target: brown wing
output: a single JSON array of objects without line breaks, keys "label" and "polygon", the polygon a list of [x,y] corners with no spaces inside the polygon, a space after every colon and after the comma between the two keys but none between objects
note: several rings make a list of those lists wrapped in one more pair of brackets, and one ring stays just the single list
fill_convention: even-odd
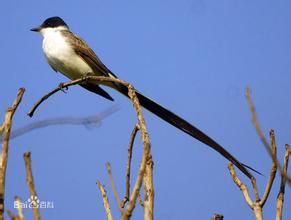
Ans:
[{"label": "brown wing", "polygon": [[91,67],[95,74],[103,76],[109,76],[109,73],[115,77],[117,78],[102,62],[94,52],[84,40],[77,35],[73,33],[68,30],[64,30],[62,33],[66,36],[67,34],[68,38],[71,34],[72,35],[75,37],[73,41],[70,42],[75,51],[76,55],[77,54]]},{"label": "brown wing", "polygon": [[[94,52],[87,44],[87,43],[78,36],[68,30],[65,30],[61,33],[65,36],[67,35],[68,38],[72,36],[72,35],[75,37],[74,40],[70,41],[71,44],[74,49],[75,53],[79,55],[91,68],[97,76],[108,76],[112,75],[112,76],[116,77],[101,61]],[[89,91],[97,94],[100,95],[105,98],[112,101],[114,100],[108,93],[99,86],[95,84],[87,82],[88,83],[83,83],[79,85],[81,86]]]}]

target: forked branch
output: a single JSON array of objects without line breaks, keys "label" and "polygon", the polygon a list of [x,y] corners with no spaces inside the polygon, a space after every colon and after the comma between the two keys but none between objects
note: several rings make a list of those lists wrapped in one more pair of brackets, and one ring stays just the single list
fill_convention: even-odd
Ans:
[{"label": "forked branch", "polygon": [[[283,173],[283,169],[276,156],[277,155],[272,154],[272,148],[268,142],[262,130],[256,113],[256,109],[253,101],[251,96],[251,92],[250,88],[247,87],[246,90],[246,96],[250,110],[252,117],[252,122],[255,128],[257,133],[263,144],[268,153],[272,159],[276,164],[281,174]],[[291,184],[291,178],[286,172],[286,181]]]},{"label": "forked branch", "polygon": [[142,111],[142,109],[135,91],[136,91],[132,85],[122,80],[113,78],[97,76],[87,76],[82,78],[61,84],[56,88],[41,98],[31,109],[28,113],[29,116],[32,117],[35,111],[40,105],[44,101],[57,92],[71,86],[87,81],[105,85],[109,82],[122,85],[128,87],[128,95],[133,104],[133,106],[136,112],[138,121],[138,125],[141,133],[141,137],[143,145],[143,152],[141,162],[139,168],[138,175],[127,205],[122,217],[122,220],[129,219],[135,206],[138,195],[139,195],[143,180],[145,184],[145,200],[144,205],[145,215],[145,219],[153,219],[153,202],[154,192],[152,180],[153,178],[152,171],[153,167],[152,158],[150,150],[151,147],[144,117]]},{"label": "forked branch", "polygon": [[6,173],[8,158],[9,141],[12,124],[12,120],[15,112],[21,101],[25,90],[24,88],[20,88],[18,91],[17,96],[11,107],[10,107],[6,110],[4,122],[3,123],[0,127],[1,127],[2,141],[2,151],[0,157],[0,220],[1,220],[5,217],[3,217],[4,213],[4,203],[5,195],[4,197],[5,189],[5,185]]}]

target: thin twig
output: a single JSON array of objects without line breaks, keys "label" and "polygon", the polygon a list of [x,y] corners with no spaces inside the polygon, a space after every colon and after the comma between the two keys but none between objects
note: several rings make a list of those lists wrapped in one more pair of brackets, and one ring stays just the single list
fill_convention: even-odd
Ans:
[{"label": "thin twig", "polygon": [[109,177],[113,193],[117,203],[118,207],[122,216],[123,212],[123,209],[121,207],[121,201],[120,201],[118,193],[116,188],[114,179],[112,173],[111,165],[108,161],[106,164],[106,166]]},{"label": "thin twig", "polygon": [[[277,163],[273,160],[272,159],[272,163],[271,167],[268,181],[266,185],[265,191],[260,202],[260,205],[263,207],[268,197],[270,192],[276,175],[277,167]],[[272,128],[270,131],[271,146],[272,148],[272,154],[274,158],[277,158],[277,149],[275,139],[274,131]]]},{"label": "thin twig", "polygon": [[260,200],[259,194],[256,182],[256,178],[254,176],[253,178],[252,176],[251,181],[255,195],[256,202],[259,202]]},{"label": "thin twig", "polygon": [[[130,200],[123,215],[122,219],[129,219],[135,206],[136,200],[141,187],[146,167],[153,163],[148,161],[152,159],[150,151],[150,142],[143,114],[142,113],[141,106],[137,97],[134,87],[130,84],[122,80],[108,77],[94,76],[87,76],[82,78],[65,83],[60,84],[59,86],[41,98],[31,109],[28,114],[31,118],[33,116],[34,112],[40,104],[52,95],[57,92],[63,89],[73,85],[79,84],[85,81],[88,81],[109,86],[107,82],[112,82],[115,84],[126,86],[128,89],[128,94],[133,104],[135,110],[137,114],[138,122],[140,128],[143,145],[143,152],[142,159],[140,165],[137,179],[133,189],[133,192],[130,197]],[[153,202],[154,190],[152,187],[149,202],[145,209],[145,219],[153,219]],[[147,210],[152,209],[149,211]]]},{"label": "thin twig", "polygon": [[136,124],[131,134],[131,135],[128,147],[128,157],[126,169],[126,192],[123,201],[122,200],[121,205],[122,209],[129,200],[130,194],[130,178],[131,170],[132,152],[133,146],[136,135],[139,129],[139,128],[138,124]]},{"label": "thin twig", "polygon": [[25,90],[24,88],[20,88],[18,91],[17,96],[11,107],[6,110],[5,117],[4,121],[1,127],[2,127],[2,150],[0,158],[0,220],[1,220],[5,217],[3,217],[4,211],[4,201],[5,195],[4,197],[5,189],[5,181],[7,165],[8,157],[9,141],[12,124],[12,120],[15,112],[21,101]]},{"label": "thin twig", "polygon": [[259,136],[259,137],[263,143],[267,150],[270,155],[271,156],[272,156],[272,152],[266,137],[265,136],[262,130],[257,117],[255,106],[252,100],[250,88],[248,86],[246,89],[246,96],[249,106],[252,116],[252,122],[255,127],[256,130]]},{"label": "thin twig", "polygon": [[33,207],[33,211],[34,219],[36,220],[40,220],[41,218],[40,216],[39,205],[36,200],[37,200],[37,193],[35,187],[34,180],[32,172],[31,157],[31,153],[29,152],[25,152],[23,156],[25,163],[26,175],[26,179],[27,183],[30,193],[30,195],[32,199],[32,203],[34,203]]},{"label": "thin twig", "polygon": [[22,201],[20,197],[18,196],[15,197],[15,201],[18,205],[17,204],[18,215],[19,219],[22,220],[24,219],[23,209],[21,203],[22,205]]},{"label": "thin twig", "polygon": [[113,217],[111,211],[109,202],[108,198],[107,193],[104,187],[100,181],[97,181],[97,184],[102,195],[103,199],[104,208],[106,212],[107,220],[113,220]]},{"label": "thin twig", "polygon": [[228,168],[230,172],[230,174],[233,180],[238,187],[242,192],[245,199],[248,205],[252,210],[254,205],[252,200],[249,194],[247,186],[243,183],[237,175],[235,171],[234,167],[232,163],[229,163],[228,166]]},{"label": "thin twig", "polygon": [[291,154],[291,148],[290,150],[289,145],[286,144],[285,147],[285,152],[283,168],[283,174],[281,175],[281,179],[280,188],[279,192],[277,196],[276,213],[276,220],[281,220],[282,218],[283,209],[284,199],[285,190],[286,180],[287,172],[288,168],[288,164],[289,158]]},{"label": "thin twig", "polygon": [[252,209],[255,216],[256,220],[263,220],[262,207],[260,204],[260,200],[256,183],[256,179],[253,177],[251,180],[256,199],[257,200],[253,201],[252,200],[249,194],[247,186],[240,180],[235,171],[233,164],[229,163],[228,168],[230,172],[230,174],[232,178],[235,183],[239,188],[241,190],[244,197],[249,207]]},{"label": "thin twig", "polygon": [[11,220],[18,220],[18,216],[14,214],[11,210],[7,210],[7,213]]},{"label": "thin twig", "polygon": [[20,197],[16,196],[15,199],[16,207],[18,211],[18,214],[16,215],[14,215],[12,211],[8,210],[7,211],[8,216],[12,219],[10,220],[24,220],[23,209],[21,203],[22,205],[22,201]]},{"label": "thin twig", "polygon": [[59,91],[61,91],[65,88],[67,88],[71,86],[79,84],[83,82],[89,81],[92,82],[96,82],[100,84],[105,84],[109,82],[113,82],[119,84],[123,84],[121,85],[127,86],[130,84],[122,80],[108,77],[98,76],[87,76],[75,80],[63,83],[62,83],[57,87],[51,91],[49,92],[37,101],[27,114],[27,115],[31,117],[35,114],[34,113],[41,103],[48,99],[51,96]]},{"label": "thin twig", "polygon": [[[252,122],[255,128],[257,133],[263,144],[265,148],[269,154],[273,161],[275,161],[280,172],[282,175],[282,167],[278,160],[277,159],[272,153],[272,151],[271,147],[268,142],[261,128],[256,112],[255,106],[251,96],[251,92],[249,87],[247,87],[246,90],[246,96],[252,117]],[[286,180],[291,183],[291,177],[289,177],[286,173]]]},{"label": "thin twig", "polygon": [[144,210],[144,219],[151,219],[151,216],[153,216],[153,212],[152,214],[154,203],[154,199],[153,201],[154,195],[153,174],[153,164],[154,166],[151,156],[151,154],[149,154],[147,159],[146,170],[144,176],[144,181],[143,179],[144,185],[144,200],[143,204]]},{"label": "thin twig", "polygon": [[[128,91],[129,96],[133,103],[135,111],[137,112],[138,123],[140,128],[143,145],[143,152],[138,174],[131,196],[123,216],[122,219],[124,220],[129,219],[135,206],[137,197],[138,197],[144,176],[145,170],[146,170],[147,160],[149,158],[150,152],[150,142],[144,118],[139,101],[136,95],[134,88],[130,85],[128,87],[129,93]],[[150,208],[152,208],[151,212],[146,212],[146,209],[145,212],[145,218],[143,219],[153,219],[153,210],[153,206]],[[151,216],[148,216],[148,214],[152,214]]]}]

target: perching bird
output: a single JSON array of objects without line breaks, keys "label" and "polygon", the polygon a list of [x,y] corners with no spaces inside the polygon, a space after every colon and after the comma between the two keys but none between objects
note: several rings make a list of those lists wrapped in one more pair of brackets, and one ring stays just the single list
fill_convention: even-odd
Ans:
[{"label": "perching bird", "polygon": [[[49,64],[54,70],[63,74],[72,80],[80,78],[87,75],[112,77],[113,78],[117,78],[101,61],[91,48],[87,44],[87,43],[71,31],[66,23],[59,17],[50,17],[43,22],[39,27],[31,29],[31,31],[40,32],[43,37],[43,50]],[[224,148],[210,137],[188,122],[174,113],[165,108],[151,99],[136,91],[137,96],[141,105],[148,110],[165,121],[191,136],[212,148],[231,162],[247,176],[251,178],[252,176],[246,168],[253,169],[241,163]],[[98,85],[94,83],[87,82],[80,84],[80,86],[109,100],[113,101],[113,98],[104,90]],[[111,83],[108,85],[110,86],[124,95],[128,97],[128,91],[127,87]]]}]

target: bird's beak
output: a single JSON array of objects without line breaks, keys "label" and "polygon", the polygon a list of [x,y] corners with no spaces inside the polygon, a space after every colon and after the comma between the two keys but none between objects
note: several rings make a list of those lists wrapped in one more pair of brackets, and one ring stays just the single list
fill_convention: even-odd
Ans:
[{"label": "bird's beak", "polygon": [[30,29],[30,31],[39,32],[41,31],[41,27],[38,27]]}]

